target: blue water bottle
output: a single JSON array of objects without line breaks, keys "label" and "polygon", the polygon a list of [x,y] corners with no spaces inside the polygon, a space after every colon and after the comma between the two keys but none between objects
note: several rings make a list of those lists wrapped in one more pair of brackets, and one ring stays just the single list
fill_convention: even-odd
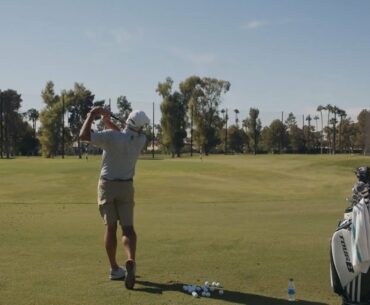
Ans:
[{"label": "blue water bottle", "polygon": [[296,301],[296,291],[294,283],[294,281],[291,277],[288,282],[288,301]]}]

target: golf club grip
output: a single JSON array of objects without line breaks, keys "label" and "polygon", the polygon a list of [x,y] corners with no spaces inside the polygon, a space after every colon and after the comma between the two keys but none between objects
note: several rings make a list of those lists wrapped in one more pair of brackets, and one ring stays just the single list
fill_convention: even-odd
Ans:
[{"label": "golf club grip", "polygon": [[112,113],[110,113],[110,116],[116,120],[124,124],[126,123],[122,121],[121,120],[121,119],[116,116]]}]

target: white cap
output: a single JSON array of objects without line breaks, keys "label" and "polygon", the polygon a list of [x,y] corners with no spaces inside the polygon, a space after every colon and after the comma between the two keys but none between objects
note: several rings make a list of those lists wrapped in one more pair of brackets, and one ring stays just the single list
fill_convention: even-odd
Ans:
[{"label": "white cap", "polygon": [[129,115],[126,121],[126,124],[130,127],[136,129],[138,129],[142,127],[146,124],[150,124],[150,120],[144,111],[138,110],[133,110]]}]

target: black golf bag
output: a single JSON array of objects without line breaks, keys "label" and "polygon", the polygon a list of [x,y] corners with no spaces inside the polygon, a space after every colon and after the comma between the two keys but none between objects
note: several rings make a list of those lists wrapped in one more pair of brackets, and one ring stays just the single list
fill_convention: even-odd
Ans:
[{"label": "black golf bag", "polygon": [[[330,272],[331,284],[333,291],[342,297],[343,305],[370,305],[370,267],[366,274],[356,270],[353,266],[353,260],[351,248],[352,246],[352,240],[351,236],[352,230],[352,208],[363,199],[369,204],[369,193],[370,187],[368,181],[361,181],[357,171],[365,169],[362,167],[355,172],[357,177],[359,178],[359,182],[352,188],[352,206],[345,210],[344,219],[340,221],[336,230],[331,239],[330,250]],[[365,173],[369,172],[367,167]]]}]

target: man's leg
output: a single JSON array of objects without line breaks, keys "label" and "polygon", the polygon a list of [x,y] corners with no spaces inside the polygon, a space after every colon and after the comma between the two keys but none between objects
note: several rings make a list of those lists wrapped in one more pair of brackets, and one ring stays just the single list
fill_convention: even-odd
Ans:
[{"label": "man's leg", "polygon": [[109,260],[111,267],[112,270],[115,270],[119,268],[119,267],[116,260],[117,240],[116,233],[117,229],[117,225],[108,224],[107,226],[106,224],[106,230],[104,236],[104,241],[105,247]]},{"label": "man's leg", "polygon": [[122,226],[122,240],[127,256],[128,260],[135,260],[136,248],[137,238],[136,233],[133,226]]},{"label": "man's leg", "polygon": [[135,272],[136,274],[136,265],[135,261],[136,247],[137,238],[136,233],[133,226],[122,226],[123,234],[122,239],[125,250],[128,258],[125,265],[127,274],[126,275],[125,281],[125,285],[127,289],[133,289],[135,284],[136,277]]}]

